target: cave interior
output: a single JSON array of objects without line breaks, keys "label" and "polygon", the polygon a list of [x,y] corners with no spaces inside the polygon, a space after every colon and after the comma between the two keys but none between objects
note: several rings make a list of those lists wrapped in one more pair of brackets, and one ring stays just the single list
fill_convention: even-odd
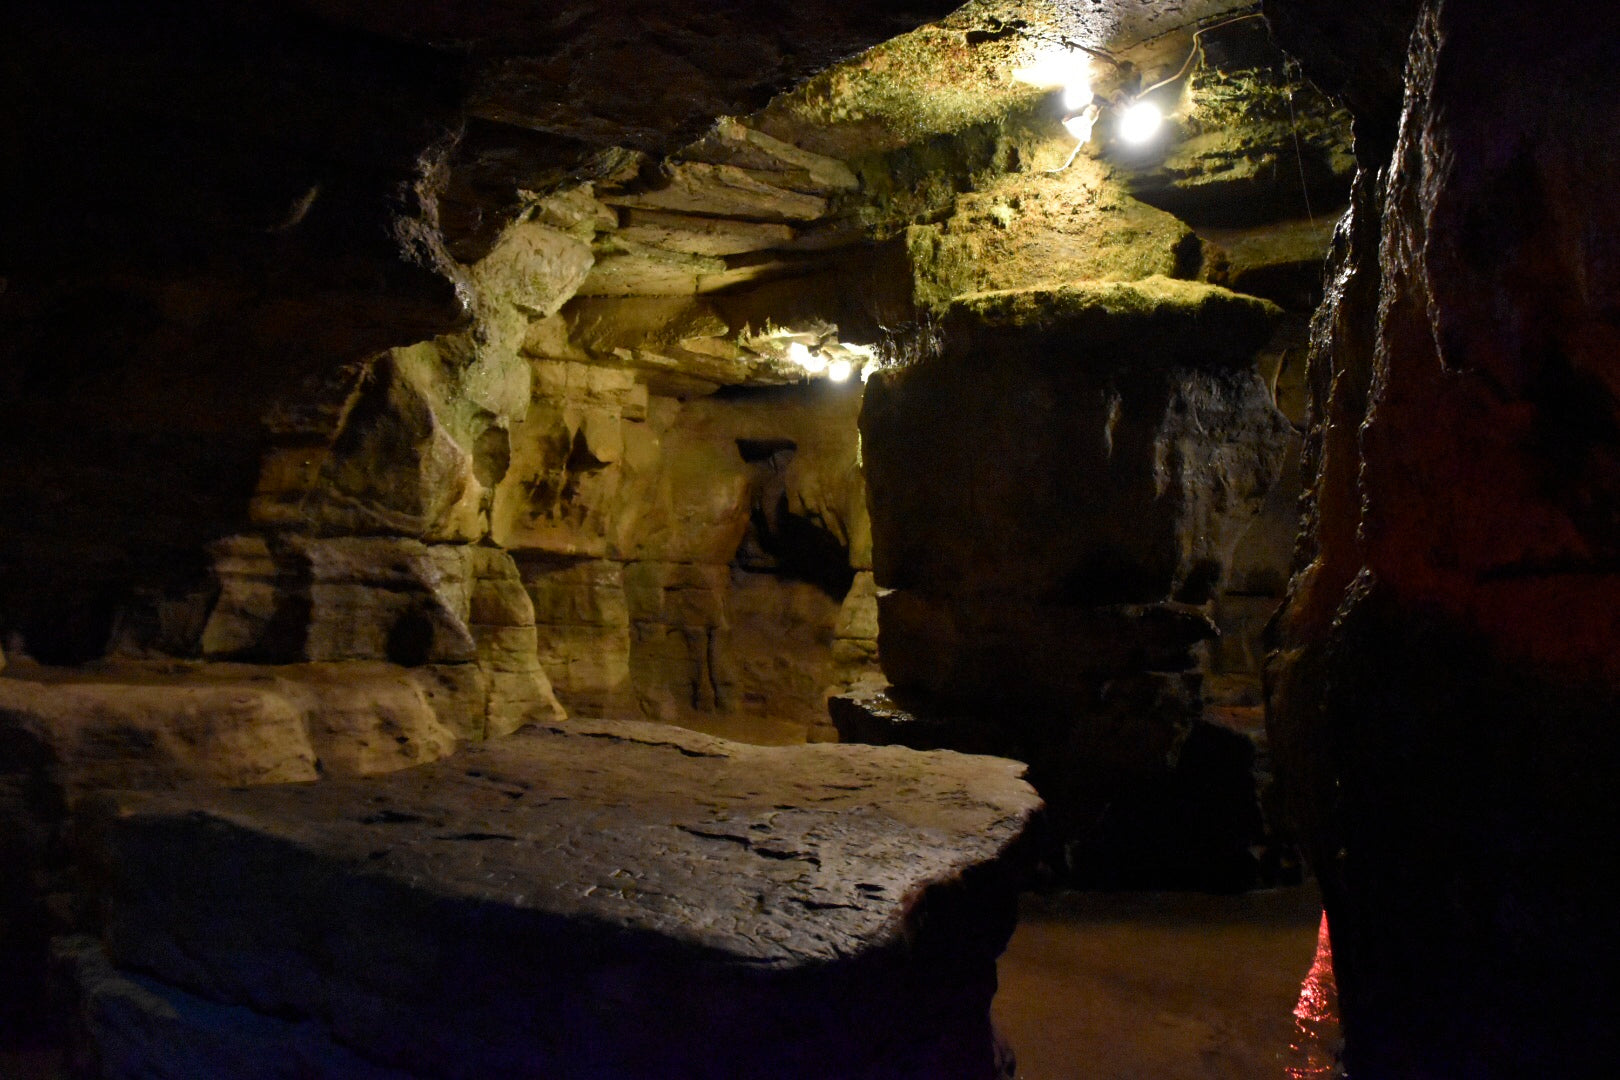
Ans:
[{"label": "cave interior", "polygon": [[0,263],[0,1045],[61,1047],[63,1078],[992,1080],[1017,1070],[989,1012],[1021,897],[1316,889],[1327,912],[1316,980],[1336,981],[1342,1038],[1318,1075],[1424,1080],[1605,1076],[1620,959],[1601,867],[1617,862],[1612,791],[1620,647],[1620,204],[1605,195],[1620,167],[1617,20],[1599,5],[1445,0],[1030,0],[790,2],[173,0],[146,6],[70,0],[15,12],[1,47],[6,221]]}]

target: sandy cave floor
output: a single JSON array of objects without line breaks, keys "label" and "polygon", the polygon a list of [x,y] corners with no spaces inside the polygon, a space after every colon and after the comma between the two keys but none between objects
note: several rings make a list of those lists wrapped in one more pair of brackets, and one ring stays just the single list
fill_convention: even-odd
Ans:
[{"label": "sandy cave floor", "polygon": [[[1000,989],[993,1007],[996,1023],[1017,1054],[1019,1080],[1286,1080],[1318,1074],[1302,1068],[1302,1057],[1295,1049],[1294,1009],[1315,950],[1321,901],[1311,886],[1227,896],[1194,894],[1090,893],[1032,894],[1023,899],[1018,928],[999,964]],[[0,1079],[53,1080],[59,1076],[60,1053],[42,1047],[32,1052],[0,1051]]]},{"label": "sandy cave floor", "polygon": [[996,1024],[1017,1055],[1019,1080],[1277,1080],[1312,1075],[1294,1050],[1294,1010],[1315,951],[1321,908],[1317,891],[1307,886],[1228,896],[1194,894],[1080,893],[1025,896],[1020,923],[999,965],[1000,988],[994,1006]]}]

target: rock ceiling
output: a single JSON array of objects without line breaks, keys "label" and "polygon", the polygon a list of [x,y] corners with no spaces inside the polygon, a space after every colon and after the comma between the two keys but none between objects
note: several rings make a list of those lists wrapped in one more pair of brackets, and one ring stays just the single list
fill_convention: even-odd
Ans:
[{"label": "rock ceiling", "polygon": [[[884,152],[1030,108],[1044,90],[1016,80],[1015,71],[1037,55],[1069,42],[1126,56],[1154,75],[1181,62],[1189,26],[1246,6],[1229,0],[1068,4],[1044,0],[981,0],[913,30],[923,12],[885,5],[888,16],[852,26],[853,15],[829,13],[816,4],[749,6],[747,14],[693,18],[664,4],[576,5],[541,20],[517,2],[467,16],[430,10],[417,20],[382,17],[366,4],[313,4],[327,17],[441,47],[454,42],[472,56],[467,127],[451,164],[451,202],[465,202],[460,255],[476,254],[502,219],[497,208],[478,204],[496,194],[544,190],[572,179],[646,180],[647,157],[674,154],[678,161],[659,192],[625,197],[615,204],[643,211],[666,211],[767,222],[779,226],[726,240],[681,238],[670,249],[711,258],[760,250],[826,247],[826,242],[788,243],[784,224],[798,232],[827,218],[839,196],[860,186],[843,162]],[[624,240],[638,244],[667,237],[668,218],[641,216]],[[906,30],[862,53],[863,35],[880,29]],[[734,284],[735,277],[709,277],[708,288]],[[713,265],[693,267],[700,274],[716,274]]]},{"label": "rock ceiling", "polygon": [[[515,8],[457,21],[441,14],[393,31],[433,43],[461,42],[474,56],[469,124],[449,160],[449,180],[438,205],[450,253],[463,262],[512,260],[512,219],[528,222],[529,242],[551,247],[550,269],[573,260],[583,277],[552,277],[539,291],[579,296],[564,327],[531,332],[532,355],[548,355],[546,341],[579,343],[581,323],[639,321],[618,299],[716,294],[775,279],[806,278],[849,260],[854,247],[946,209],[963,176],[987,165],[1016,172],[1020,153],[1051,156],[1054,167],[1071,146],[1060,135],[1051,88],[1021,81],[1016,72],[1072,43],[1116,53],[1120,63],[1095,65],[1102,80],[1157,79],[1175,71],[1187,53],[1189,27],[1235,9],[1229,0],[1190,3],[1070,7],[1045,3],[978,2],[816,72],[746,114],[738,106],[761,98],[762,83],[741,84],[719,54],[759,56],[783,84],[809,52],[827,56],[844,50],[855,31],[837,18],[800,27],[806,8],[766,27],[735,18],[700,21],[705,34],[663,32],[659,20],[638,24],[632,48],[626,22],[639,13],[576,12],[537,29]],[[704,332],[685,325],[653,349],[625,339],[587,350],[596,359],[726,383],[794,381],[800,373],[784,360],[785,337],[764,349],[744,347],[738,333],[760,325],[759,310],[741,312],[742,325],[676,306],[684,322],[713,324]],[[944,137],[960,145],[932,162],[914,151]],[[337,7],[329,15],[370,27],[366,12]],[[555,305],[516,299],[537,315],[554,316]]]}]

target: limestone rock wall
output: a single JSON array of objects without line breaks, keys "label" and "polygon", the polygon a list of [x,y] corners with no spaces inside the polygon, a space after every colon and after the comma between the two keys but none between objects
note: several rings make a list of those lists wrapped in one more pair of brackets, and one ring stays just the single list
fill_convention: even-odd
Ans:
[{"label": "limestone rock wall", "polygon": [[[650,392],[645,375],[622,368],[536,358],[532,408],[513,432],[511,466],[494,497],[494,538],[513,553],[538,613],[541,661],[565,706],[581,714],[666,720],[756,741],[796,741],[825,726],[824,692],[848,681],[870,654],[847,646],[834,654],[841,609],[857,571],[870,567],[870,529],[856,443],[860,382],[746,390],[686,399]],[[846,619],[844,641],[858,640],[860,628]]]},{"label": "limestone rock wall", "polygon": [[1608,875],[1616,864],[1610,776],[1616,755],[1614,577],[1617,430],[1614,242],[1620,223],[1608,191],[1616,165],[1614,96],[1605,85],[1618,57],[1613,12],[1584,5],[1375,4],[1326,46],[1319,5],[1276,3],[1286,42],[1327,79],[1341,81],[1356,110],[1362,168],[1353,209],[1337,236],[1328,297],[1313,329],[1306,535],[1269,667],[1272,734],[1286,793],[1326,896],[1351,1074],[1374,1077],[1600,1075],[1609,1068],[1600,1029],[1616,1005]]}]

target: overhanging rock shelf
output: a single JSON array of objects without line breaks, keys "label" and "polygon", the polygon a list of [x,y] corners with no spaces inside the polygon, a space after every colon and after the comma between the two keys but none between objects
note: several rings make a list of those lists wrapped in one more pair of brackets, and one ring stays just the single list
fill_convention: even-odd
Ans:
[{"label": "overhanging rock shelf", "polygon": [[112,796],[90,817],[89,850],[105,884],[101,935],[59,941],[111,1077],[591,1078],[989,1078],[997,1066],[988,1015],[998,956],[1013,928],[1017,845],[1039,803],[1015,762],[952,753],[851,746],[751,747],[648,723],[574,722],[535,727],[432,764],[384,776],[240,789],[198,788]]}]

